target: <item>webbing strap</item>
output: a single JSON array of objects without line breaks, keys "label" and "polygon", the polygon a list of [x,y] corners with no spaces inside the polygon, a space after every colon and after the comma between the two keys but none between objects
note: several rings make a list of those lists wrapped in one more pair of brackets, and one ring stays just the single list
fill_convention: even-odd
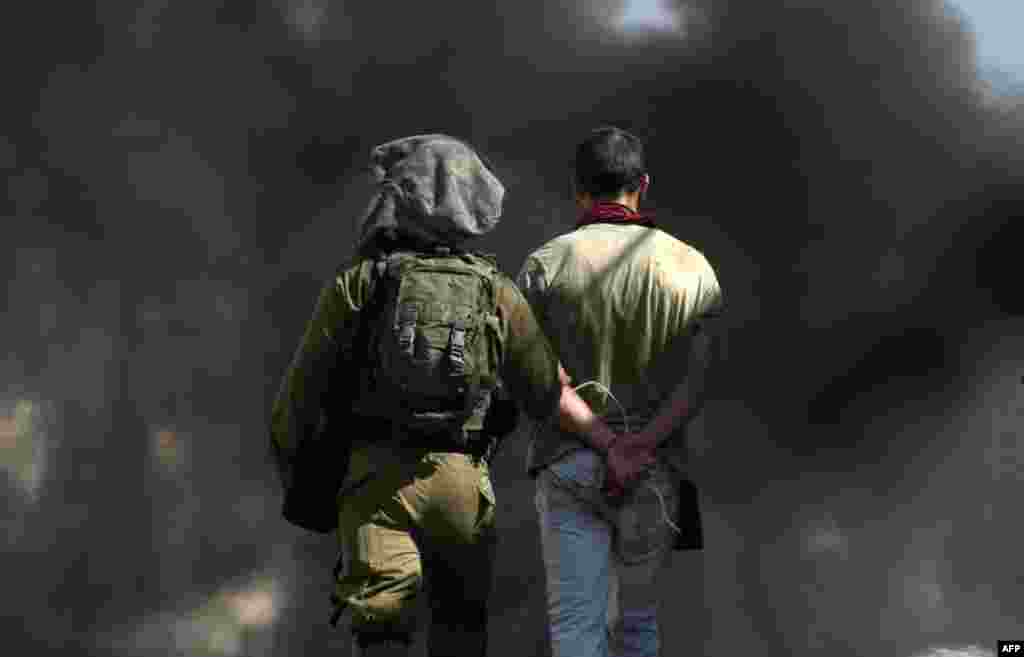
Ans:
[{"label": "webbing strap", "polygon": [[414,353],[415,331],[418,315],[418,309],[414,306],[408,305],[401,308],[399,315],[399,348],[407,357],[412,358]]}]

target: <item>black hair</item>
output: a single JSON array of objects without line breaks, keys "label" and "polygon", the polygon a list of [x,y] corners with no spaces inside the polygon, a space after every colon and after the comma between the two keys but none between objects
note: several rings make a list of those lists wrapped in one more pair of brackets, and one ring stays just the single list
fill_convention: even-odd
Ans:
[{"label": "black hair", "polygon": [[606,126],[595,129],[577,146],[574,160],[575,180],[578,191],[590,193],[593,197],[613,197],[623,192],[636,192],[646,171],[643,145],[640,139],[633,134],[612,126]]}]

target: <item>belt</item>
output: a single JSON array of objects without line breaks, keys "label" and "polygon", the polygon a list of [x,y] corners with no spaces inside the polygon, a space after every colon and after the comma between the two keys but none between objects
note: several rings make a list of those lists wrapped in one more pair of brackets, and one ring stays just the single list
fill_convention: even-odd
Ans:
[{"label": "belt", "polygon": [[481,455],[487,449],[482,438],[483,432],[478,430],[474,431],[464,430],[458,433],[436,433],[432,434],[416,433],[396,429],[392,433],[392,438],[403,447],[422,449],[439,452],[454,452],[475,455]]},{"label": "belt", "polygon": [[[449,434],[412,434],[395,430],[389,435],[393,440],[392,445],[397,444],[401,450],[407,449],[411,451],[461,453],[489,464],[496,451],[498,440],[487,438],[482,431],[461,431],[464,438],[460,440],[456,436]],[[344,496],[353,493],[376,476],[376,471],[371,471],[354,481],[345,482],[338,494]],[[387,437],[382,437],[377,440],[357,440],[352,443],[354,450],[375,445],[388,444]]]},{"label": "belt", "polygon": [[[353,440],[353,447],[364,445],[380,444],[384,440],[405,448],[441,452],[463,453],[472,456],[487,458],[493,450],[493,444],[497,440],[490,439],[480,430],[437,431],[431,432],[415,431],[402,427],[399,423],[385,421],[379,425],[379,430],[362,433],[367,438]],[[381,422],[374,419],[369,422]]]}]

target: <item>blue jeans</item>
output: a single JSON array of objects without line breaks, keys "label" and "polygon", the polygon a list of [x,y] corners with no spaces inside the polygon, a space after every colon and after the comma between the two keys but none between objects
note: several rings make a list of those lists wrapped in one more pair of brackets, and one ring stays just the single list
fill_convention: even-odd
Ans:
[{"label": "blue jeans", "polygon": [[631,489],[622,505],[610,505],[601,493],[605,475],[604,460],[592,450],[582,449],[570,453],[538,474],[535,501],[539,516],[548,595],[548,611],[553,657],[657,657],[659,646],[657,619],[659,574],[668,566],[674,536],[669,521],[676,518],[680,496],[667,465],[661,462],[649,470],[649,476]]}]

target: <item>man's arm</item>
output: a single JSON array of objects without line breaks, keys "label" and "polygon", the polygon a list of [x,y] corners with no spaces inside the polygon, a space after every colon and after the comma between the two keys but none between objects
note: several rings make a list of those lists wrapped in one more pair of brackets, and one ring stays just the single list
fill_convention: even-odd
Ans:
[{"label": "man's arm", "polygon": [[706,374],[710,363],[716,336],[703,327],[694,335],[690,353],[686,378],[678,384],[653,421],[638,433],[624,439],[625,443],[632,447],[654,449],[664,441],[683,424],[696,418],[703,409],[706,398]]},{"label": "man's arm", "polygon": [[697,300],[693,316],[685,320],[689,325],[680,334],[689,334],[690,344],[685,378],[674,389],[654,419],[642,431],[627,438],[625,445],[652,450],[661,444],[682,425],[696,418],[703,409],[706,396],[706,382],[707,370],[716,356],[716,351],[721,345],[722,318],[725,306],[722,292],[713,269],[705,259],[704,270],[695,281],[686,285]]},{"label": "man's arm", "polygon": [[607,484],[609,495],[619,496],[635,476],[655,460],[654,450],[671,435],[682,424],[695,418],[703,407],[705,396],[705,377],[713,353],[712,348],[715,342],[715,334],[700,330],[693,336],[690,353],[688,375],[674,390],[654,420],[639,433],[623,436],[611,447],[608,455],[609,475]]}]

